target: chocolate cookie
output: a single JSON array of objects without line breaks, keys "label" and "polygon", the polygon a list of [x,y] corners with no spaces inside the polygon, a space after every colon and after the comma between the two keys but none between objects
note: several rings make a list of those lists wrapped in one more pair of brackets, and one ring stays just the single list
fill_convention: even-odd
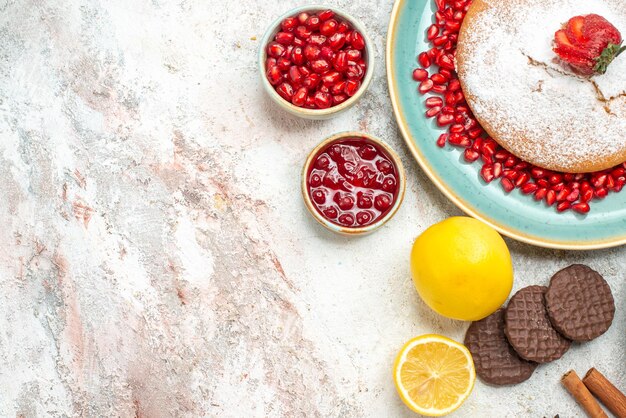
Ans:
[{"label": "chocolate cookie", "polygon": [[614,300],[609,285],[601,275],[587,266],[579,264],[574,264],[556,273],[552,278],[545,296],[546,309],[553,327],[566,338],[580,342],[592,340],[607,331],[611,324],[615,313]]},{"label": "chocolate cookie", "polygon": [[529,286],[518,291],[509,301],[505,314],[505,334],[508,340],[519,356],[527,360],[542,363],[546,363],[558,359],[569,349],[571,342],[559,334],[552,326],[547,314],[544,299],[544,295],[547,290],[546,286]]},{"label": "chocolate cookie", "polygon": [[508,342],[504,332],[504,319],[505,311],[502,307],[486,318],[472,323],[466,333],[464,343],[472,354],[477,375],[485,382],[494,385],[510,385],[525,381],[532,375],[538,364],[521,359]]}]

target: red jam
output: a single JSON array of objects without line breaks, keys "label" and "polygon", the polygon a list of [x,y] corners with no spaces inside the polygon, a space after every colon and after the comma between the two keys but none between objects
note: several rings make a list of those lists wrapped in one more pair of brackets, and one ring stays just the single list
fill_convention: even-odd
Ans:
[{"label": "red jam", "polygon": [[345,227],[365,227],[378,221],[388,214],[398,198],[399,186],[398,171],[391,157],[379,146],[370,139],[359,137],[337,139],[329,144],[318,153],[312,161],[307,174],[307,188],[310,199],[317,212],[332,223]]},{"label": "red jam", "polygon": [[347,22],[336,17],[334,11],[326,10],[316,14],[304,12],[283,20],[279,31],[267,46],[266,78],[282,98],[296,106],[312,109],[324,109],[341,104],[357,93],[367,70],[365,44],[364,37]]}]

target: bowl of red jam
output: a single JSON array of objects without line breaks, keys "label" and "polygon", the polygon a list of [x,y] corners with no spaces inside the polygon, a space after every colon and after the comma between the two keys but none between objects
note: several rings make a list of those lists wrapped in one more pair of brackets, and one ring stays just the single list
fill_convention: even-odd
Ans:
[{"label": "bowl of red jam", "polygon": [[325,140],[312,150],[305,163],[302,175],[302,192],[305,204],[312,216],[321,224],[334,232],[350,235],[370,233],[383,225],[394,216],[401,204],[404,196],[406,180],[401,160],[389,146],[380,140],[367,134],[356,132],[348,132],[335,135]]},{"label": "bowl of red jam", "polygon": [[370,84],[373,74],[374,64],[372,44],[363,27],[357,20],[339,9],[322,6],[306,6],[289,11],[271,24],[261,42],[259,60],[263,86],[271,98],[281,107],[292,114],[309,119],[326,119],[345,111],[356,103]]}]

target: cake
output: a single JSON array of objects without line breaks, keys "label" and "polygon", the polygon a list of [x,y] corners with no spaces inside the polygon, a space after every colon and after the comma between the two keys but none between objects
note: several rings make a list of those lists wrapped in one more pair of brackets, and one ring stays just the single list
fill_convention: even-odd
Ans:
[{"label": "cake", "polygon": [[596,14],[603,17],[622,33],[626,35],[626,8],[621,0],[474,0],[465,18],[460,32],[456,57],[456,67],[466,99],[476,118],[491,137],[516,156],[537,166],[556,171],[575,173],[593,172],[609,168],[626,161],[626,53],[619,56],[609,65],[604,74],[585,74],[561,59],[554,50],[555,35],[572,17]]}]

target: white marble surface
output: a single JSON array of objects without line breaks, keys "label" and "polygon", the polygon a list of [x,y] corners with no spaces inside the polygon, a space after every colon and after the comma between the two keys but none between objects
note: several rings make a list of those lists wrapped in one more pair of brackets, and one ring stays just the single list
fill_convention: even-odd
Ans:
[{"label": "white marble surface", "polygon": [[[372,87],[356,108],[331,122],[306,122],[279,111],[262,92],[256,66],[257,41],[272,18],[303,2],[288,1],[166,0],[0,0],[0,416],[245,417],[280,416],[411,417],[396,395],[390,371],[395,353],[408,338],[431,331],[461,340],[468,324],[439,318],[418,299],[409,277],[408,256],[412,240],[430,224],[460,212],[433,187],[411,158],[398,133],[387,94],[383,59],[385,34],[392,1],[328,1],[352,12],[371,30],[378,62]],[[401,155],[408,170],[407,198],[399,213],[384,229],[364,239],[339,238],[319,228],[305,211],[299,195],[299,172],[307,151],[327,135],[347,129],[361,129],[387,140]],[[512,388],[491,388],[478,382],[471,397],[455,417],[583,416],[558,383],[561,374],[572,367],[581,374],[594,365],[626,390],[626,248],[581,253],[544,250],[509,241],[516,270],[515,288],[547,281],[552,272],[573,262],[587,263],[604,274],[614,290],[618,310],[614,326],[600,339],[571,349],[560,361],[539,368],[531,380]]]}]

